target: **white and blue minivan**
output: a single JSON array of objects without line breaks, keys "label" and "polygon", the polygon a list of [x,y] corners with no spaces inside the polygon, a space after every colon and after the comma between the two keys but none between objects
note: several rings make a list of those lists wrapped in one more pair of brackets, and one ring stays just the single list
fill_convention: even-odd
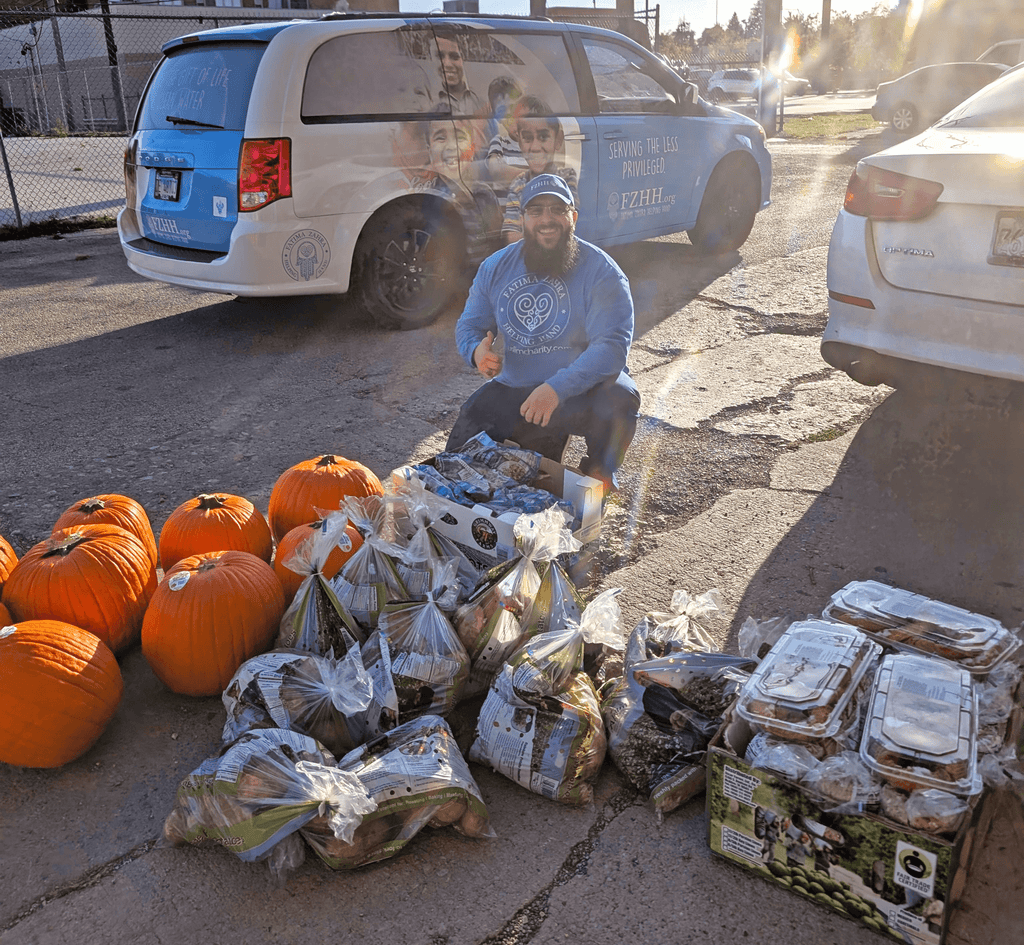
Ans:
[{"label": "white and blue minivan", "polygon": [[460,288],[466,268],[522,233],[518,194],[533,175],[550,171],[564,176],[577,198],[579,236],[604,248],[683,230],[703,252],[728,252],[742,245],[770,195],[771,163],[760,124],[707,102],[657,57],[617,32],[535,18],[439,15],[329,14],[322,18],[209,30],[170,41],[146,88],[125,153],[126,206],[117,217],[121,243],[131,269],[154,280],[241,296],[280,296],[352,292],[383,327],[413,328],[430,323]]}]

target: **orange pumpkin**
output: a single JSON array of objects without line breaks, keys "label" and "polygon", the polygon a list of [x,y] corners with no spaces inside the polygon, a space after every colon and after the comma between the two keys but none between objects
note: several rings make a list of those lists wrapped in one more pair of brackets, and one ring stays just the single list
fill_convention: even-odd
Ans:
[{"label": "orange pumpkin", "polygon": [[97,741],[116,711],[124,688],[118,664],[112,652],[98,637],[72,625],[55,620],[30,620],[0,629],[0,729],[0,762],[35,768],[54,768],[80,757]]},{"label": "orange pumpkin", "polygon": [[178,562],[165,574],[145,614],[142,630],[142,651],[157,677],[175,693],[196,696],[220,695],[242,662],[270,648],[278,631],[285,605],[281,584],[270,565],[249,552],[230,550],[193,555]]},{"label": "orange pumpkin", "polygon": [[101,523],[117,525],[136,535],[146,548],[155,568],[159,564],[155,537],[149,518],[142,505],[130,497],[118,494],[101,494],[74,503],[56,521],[53,531],[71,527],[75,525]]},{"label": "orange pumpkin", "polygon": [[183,558],[208,552],[230,550],[247,551],[269,564],[273,550],[273,541],[269,527],[263,514],[246,498],[223,493],[200,495],[180,505],[168,518],[161,529],[159,541],[160,560],[166,572]]},{"label": "orange pumpkin", "polygon": [[375,474],[363,464],[336,455],[326,454],[295,464],[279,476],[272,490],[269,502],[268,513],[271,529],[276,540],[280,541],[292,528],[316,520],[322,511],[338,510],[343,499],[349,496],[361,497],[373,495],[384,495],[383,486]]},{"label": "orange pumpkin", "polygon": [[17,556],[12,546],[0,535],[0,593],[2,593],[4,585],[11,572],[18,561]]},{"label": "orange pumpkin", "polygon": [[0,603],[0,627],[6,627],[14,622],[10,613],[6,606]]},{"label": "orange pumpkin", "polygon": [[29,550],[16,565],[5,585],[3,599],[15,622],[40,619],[64,621],[96,635],[116,654],[138,640],[144,612],[157,585],[156,570],[145,547],[137,536],[113,524],[88,524],[58,531]]},{"label": "orange pumpkin", "polygon": [[[311,538],[323,523],[319,521],[294,527],[278,543],[273,564],[275,572],[280,580],[285,595],[286,603],[290,602],[308,573],[297,572],[287,567],[285,563],[296,549],[305,539]],[[348,524],[345,529],[345,534],[341,541],[330,553],[322,570],[324,577],[328,579],[333,578],[345,563],[363,543],[363,536],[353,525]]]}]

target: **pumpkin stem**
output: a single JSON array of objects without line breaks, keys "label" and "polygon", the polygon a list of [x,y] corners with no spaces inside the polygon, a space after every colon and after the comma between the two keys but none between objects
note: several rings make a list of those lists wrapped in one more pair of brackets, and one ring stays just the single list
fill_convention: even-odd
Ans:
[{"label": "pumpkin stem", "polygon": [[317,467],[323,467],[333,465],[335,465],[338,461],[337,457],[332,454],[324,454],[317,464]]},{"label": "pumpkin stem", "polygon": [[78,511],[91,514],[92,513],[104,509],[106,505],[103,500],[96,498],[91,498],[82,503],[79,507]]},{"label": "pumpkin stem", "polygon": [[87,536],[77,531],[65,538],[58,540],[49,540],[47,550],[40,557],[45,558],[55,556],[67,556],[73,549],[87,540]]},{"label": "pumpkin stem", "polygon": [[204,560],[197,566],[196,571],[199,572],[204,572],[215,568],[219,565],[219,560]]},{"label": "pumpkin stem", "polygon": [[202,510],[208,510],[225,507],[225,503],[221,496],[214,494],[202,494],[197,497],[199,502],[198,508]]}]

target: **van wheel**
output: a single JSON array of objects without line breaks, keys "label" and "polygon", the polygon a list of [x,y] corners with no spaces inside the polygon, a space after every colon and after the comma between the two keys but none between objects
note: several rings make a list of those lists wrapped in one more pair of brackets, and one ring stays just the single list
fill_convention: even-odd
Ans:
[{"label": "van wheel", "polygon": [[760,180],[752,170],[732,164],[715,169],[704,194],[695,227],[687,232],[690,240],[701,252],[709,254],[722,254],[736,249],[744,243],[752,230],[760,200]]},{"label": "van wheel", "polygon": [[355,268],[358,292],[362,305],[380,327],[410,330],[426,326],[436,319],[460,286],[465,250],[465,241],[460,226],[454,224],[441,206],[404,204],[388,207],[371,220],[361,237],[356,250]]}]

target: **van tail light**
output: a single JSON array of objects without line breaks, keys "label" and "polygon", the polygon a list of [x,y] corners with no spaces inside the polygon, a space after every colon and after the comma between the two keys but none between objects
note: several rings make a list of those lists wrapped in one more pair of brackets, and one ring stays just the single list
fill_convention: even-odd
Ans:
[{"label": "van tail light", "polygon": [[870,166],[855,169],[848,184],[843,208],[849,213],[880,221],[906,221],[920,219],[931,213],[944,189],[942,184]]},{"label": "van tail light", "polygon": [[243,139],[239,163],[239,210],[244,211],[254,211],[280,198],[291,197],[290,151],[290,138],[274,139]]}]

